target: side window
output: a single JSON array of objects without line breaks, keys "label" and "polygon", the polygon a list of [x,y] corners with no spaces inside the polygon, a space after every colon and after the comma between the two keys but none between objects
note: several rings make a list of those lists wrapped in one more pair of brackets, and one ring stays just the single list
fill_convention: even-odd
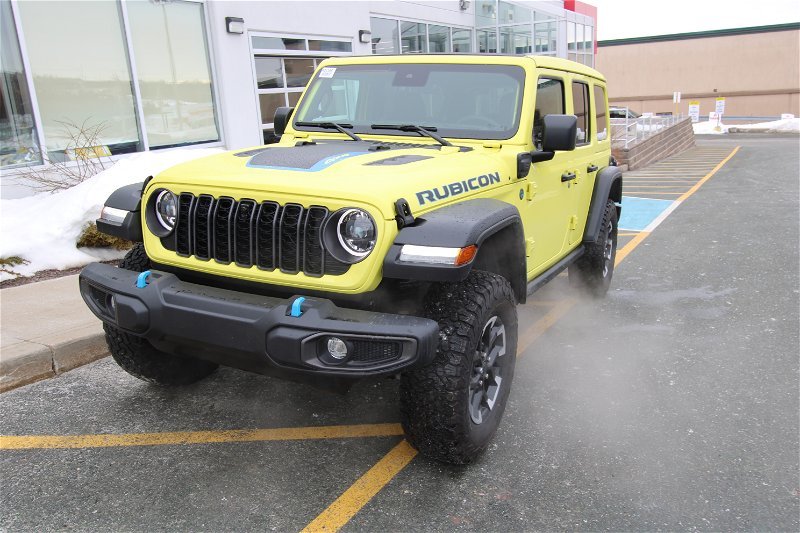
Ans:
[{"label": "side window", "polygon": [[603,141],[608,139],[608,114],[606,100],[605,88],[595,84],[594,89],[595,115],[596,117],[596,137],[597,141]]},{"label": "side window", "polygon": [[576,145],[589,144],[590,111],[589,104],[589,87],[586,83],[578,82],[572,82],[574,113],[577,117],[577,124]]},{"label": "side window", "polygon": [[564,95],[564,84],[563,80],[555,78],[542,77],[538,79],[534,117],[533,132],[533,137],[534,143],[537,149],[541,150],[542,132],[543,119],[545,115],[552,114],[565,114]]}]

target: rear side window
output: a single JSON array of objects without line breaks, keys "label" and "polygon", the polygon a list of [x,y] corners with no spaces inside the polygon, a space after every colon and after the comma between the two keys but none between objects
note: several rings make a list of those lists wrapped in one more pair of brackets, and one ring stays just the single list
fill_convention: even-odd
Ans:
[{"label": "rear side window", "polygon": [[589,87],[586,83],[578,82],[572,82],[574,113],[577,117],[577,123],[576,144],[580,145],[589,143],[590,112],[589,105]]},{"label": "rear side window", "polygon": [[596,137],[597,141],[605,141],[608,137],[608,113],[606,103],[606,96],[604,87],[596,85],[594,87],[594,95],[596,123]]},{"label": "rear side window", "polygon": [[562,79],[543,77],[537,81],[536,105],[534,114],[533,135],[534,145],[541,151],[543,117],[549,114],[565,114],[564,95],[564,83]]}]

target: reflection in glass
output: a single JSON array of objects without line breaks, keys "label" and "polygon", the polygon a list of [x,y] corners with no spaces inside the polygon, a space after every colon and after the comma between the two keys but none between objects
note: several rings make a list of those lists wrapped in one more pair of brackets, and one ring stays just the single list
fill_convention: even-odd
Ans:
[{"label": "reflection in glass", "polygon": [[314,71],[314,63],[313,59],[296,59],[284,58],[283,60],[285,68],[287,87],[305,87]]},{"label": "reflection in glass", "polygon": [[348,42],[338,41],[314,40],[308,40],[308,50],[317,51],[346,52],[352,52],[352,43]]},{"label": "reflection in glass", "polygon": [[500,0],[499,3],[499,24],[513,24],[526,23],[531,21],[531,9],[518,5],[511,4]]},{"label": "reflection in glass", "polygon": [[371,24],[371,32],[372,54],[399,54],[398,21],[372,17],[370,20]]},{"label": "reflection in glass", "polygon": [[453,52],[458,53],[472,53],[472,34],[471,30],[463,29],[456,29],[454,28],[452,32]]},{"label": "reflection in glass", "polygon": [[155,3],[135,1],[126,2],[149,145],[153,148],[166,147],[219,140],[213,100],[208,52],[205,37],[202,5],[188,2]]},{"label": "reflection in glass", "polygon": [[451,51],[450,42],[450,28],[446,26],[432,25],[428,25],[428,49],[430,53],[448,53]]},{"label": "reflection in glass", "polygon": [[41,154],[39,150],[30,97],[23,67],[11,6],[9,0],[0,0],[0,70],[2,70],[2,83],[0,83],[0,95],[2,102],[0,109],[0,167],[42,163]]},{"label": "reflection in glass", "polygon": [[478,51],[482,53],[497,53],[497,35],[495,30],[479,30],[476,32],[478,43]]},{"label": "reflection in glass", "polygon": [[[18,2],[18,6],[26,41],[27,53],[41,117],[47,151],[52,158],[63,160],[65,148],[71,143],[70,134],[76,134],[75,128],[65,128],[65,123],[100,127],[96,143],[108,146],[112,153],[122,153],[137,150],[139,138],[128,59],[118,6],[115,2],[72,1],[68,2],[46,1],[42,2]],[[156,39],[156,32],[149,31],[147,39]]]},{"label": "reflection in glass", "polygon": [[401,39],[402,53],[427,53],[426,38],[426,33],[425,24],[406,22],[401,22]]},{"label": "reflection in glass", "polygon": [[497,5],[497,0],[477,0],[475,3],[475,21],[476,27],[494,26],[497,22],[497,15],[496,11]]},{"label": "reflection in glass", "polygon": [[501,53],[518,54],[524,54],[532,52],[531,42],[530,25],[519,25],[519,26],[500,27]]},{"label": "reflection in glass", "polygon": [[306,41],[303,39],[269,37],[268,37],[253,36],[251,39],[252,45],[254,49],[285,50],[306,50]]},{"label": "reflection in glass", "polygon": [[280,93],[264,94],[259,94],[259,101],[261,113],[261,120],[262,124],[272,124],[274,120],[275,110],[279,107],[286,106],[285,93],[281,92]]},{"label": "reflection in glass", "polygon": [[258,89],[280,88],[284,88],[284,83],[280,58],[255,56],[254,60],[256,69],[257,85]]},{"label": "reflection in glass", "polygon": [[299,99],[302,94],[302,92],[290,92],[287,94],[288,100],[288,106],[292,107],[296,106],[296,105],[299,100]]}]

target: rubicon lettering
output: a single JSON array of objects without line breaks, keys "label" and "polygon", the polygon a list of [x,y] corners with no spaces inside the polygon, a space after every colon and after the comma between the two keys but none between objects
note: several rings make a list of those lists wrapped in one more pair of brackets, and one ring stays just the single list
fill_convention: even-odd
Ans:
[{"label": "rubicon lettering", "polygon": [[451,183],[434,189],[421,191],[416,193],[419,204],[422,205],[465,193],[471,190],[476,190],[497,183],[501,181],[499,172],[496,172],[482,175],[465,180]]}]

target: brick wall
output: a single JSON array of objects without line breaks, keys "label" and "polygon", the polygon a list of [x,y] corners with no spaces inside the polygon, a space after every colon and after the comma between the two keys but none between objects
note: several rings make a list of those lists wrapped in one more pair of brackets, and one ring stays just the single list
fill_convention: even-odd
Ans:
[{"label": "brick wall", "polygon": [[612,148],[612,155],[617,159],[619,166],[626,165],[630,171],[656,162],[667,157],[693,147],[695,142],[691,120],[688,118],[638,143],[627,148]]}]

